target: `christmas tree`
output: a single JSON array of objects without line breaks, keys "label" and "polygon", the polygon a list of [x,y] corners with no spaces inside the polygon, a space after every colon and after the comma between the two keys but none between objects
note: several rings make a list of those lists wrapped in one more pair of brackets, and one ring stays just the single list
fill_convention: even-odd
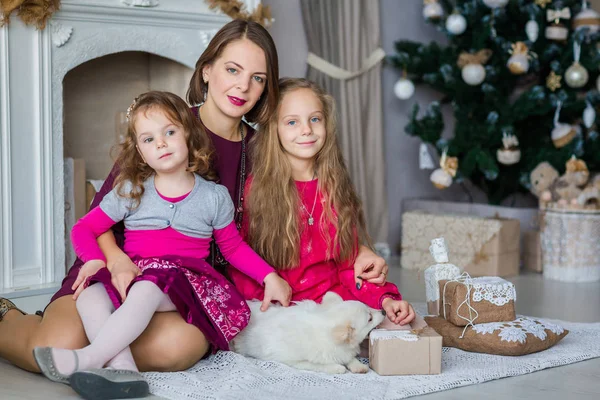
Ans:
[{"label": "christmas tree", "polygon": [[[590,170],[600,171],[600,141],[596,119],[596,107],[600,104],[599,49],[600,31],[600,15],[581,0],[424,0],[423,15],[426,21],[447,34],[449,41],[447,47],[434,42],[429,44],[401,41],[395,43],[395,54],[388,56],[389,63],[404,73],[394,88],[398,98],[409,98],[414,90],[412,82],[427,85],[443,94],[441,102],[432,102],[422,116],[416,103],[410,121],[405,128],[406,132],[434,145],[447,167],[432,173],[432,181],[440,188],[468,179],[486,193],[490,203],[495,204],[518,192],[526,192],[530,185],[529,174],[540,162],[547,161],[562,173],[565,169],[565,163],[573,155],[585,161]],[[441,107],[452,107],[455,121],[454,133],[450,139],[441,138],[444,128]]]}]

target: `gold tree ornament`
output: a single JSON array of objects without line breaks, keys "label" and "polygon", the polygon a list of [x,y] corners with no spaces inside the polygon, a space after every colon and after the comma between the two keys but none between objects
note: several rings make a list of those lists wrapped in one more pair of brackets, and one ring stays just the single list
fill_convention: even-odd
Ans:
[{"label": "gold tree ornament", "polygon": [[511,73],[516,75],[523,74],[527,72],[529,68],[529,61],[530,57],[528,53],[529,49],[524,42],[519,41],[511,45],[511,50],[508,51],[512,54],[507,63],[507,66],[511,72]]},{"label": "gold tree ornament", "polygon": [[546,84],[547,88],[554,92],[555,91],[560,88],[561,88],[561,82],[562,78],[559,74],[558,76],[554,71],[551,71],[546,80]]},{"label": "gold tree ornament", "polygon": [[246,10],[245,4],[238,0],[205,0],[211,10],[217,8],[233,19],[238,19],[256,22],[267,28],[271,26],[274,21],[271,13],[270,6],[264,6],[260,2],[252,13],[251,13]]},{"label": "gold tree ornament", "polygon": [[535,0],[535,4],[543,8],[545,8],[548,4],[552,3],[552,0]]},{"label": "gold tree ornament", "polygon": [[434,170],[432,174],[430,175],[430,179],[434,186],[439,189],[444,189],[448,187],[452,184],[453,179],[456,175],[458,168],[458,158],[454,157],[447,157],[447,150],[444,150],[441,157],[440,162],[440,168]]}]

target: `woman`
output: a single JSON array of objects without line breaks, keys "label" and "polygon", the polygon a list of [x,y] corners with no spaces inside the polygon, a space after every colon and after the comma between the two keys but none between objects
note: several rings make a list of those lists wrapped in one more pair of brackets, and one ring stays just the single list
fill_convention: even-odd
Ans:
[{"label": "woman", "polygon": [[[253,22],[234,20],[223,27],[214,37],[198,61],[188,92],[188,103],[202,105],[192,109],[202,122],[212,140],[216,155],[213,166],[220,178],[220,183],[227,187],[235,206],[241,211],[242,189],[249,170],[248,142],[254,133],[253,129],[241,121],[244,116],[247,121],[263,124],[270,118],[278,103],[278,60],[275,45],[269,33],[261,26]],[[40,372],[31,354],[34,347],[54,347],[77,349],[85,347],[88,342],[75,306],[73,285],[83,262],[77,260],[63,281],[61,289],[54,295],[43,316],[25,315],[6,299],[0,299],[0,357],[28,371]],[[194,325],[189,324],[176,312],[156,313],[144,333],[131,345],[131,350],[140,371],[179,371],[191,367],[209,351],[209,345],[206,339]],[[122,224],[117,226],[99,238],[99,243],[106,256],[113,283],[124,298],[126,287],[141,272],[122,251]],[[354,267],[357,284],[362,282],[361,278],[379,284],[386,282],[387,266],[384,260],[362,246]],[[118,171],[113,168],[91,205],[96,207],[104,195],[111,190]],[[215,266],[222,261],[216,248],[210,259]],[[236,222],[241,223],[241,213],[235,216]]]}]

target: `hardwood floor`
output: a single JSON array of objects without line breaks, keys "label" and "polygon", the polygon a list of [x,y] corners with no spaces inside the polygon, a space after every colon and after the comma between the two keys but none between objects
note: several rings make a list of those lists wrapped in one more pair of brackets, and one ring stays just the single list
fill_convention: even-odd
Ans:
[{"label": "hardwood floor", "polygon": [[[596,399],[600,398],[600,357],[575,364],[549,369],[526,375],[499,380],[431,394],[419,397],[425,399],[452,399],[463,400],[478,397],[488,399],[524,399],[533,400]],[[517,298],[516,307],[519,314],[578,322],[600,322],[600,282],[581,284],[556,282],[543,279],[541,274],[524,273],[510,279],[517,287]],[[50,382],[41,376],[22,371],[0,360],[0,399],[78,399],[77,395],[67,386]],[[399,269],[396,261],[391,263],[390,280],[398,284],[405,299],[414,302],[425,302],[425,293],[422,273],[419,280],[417,272]],[[16,298],[15,303],[20,304]]]}]

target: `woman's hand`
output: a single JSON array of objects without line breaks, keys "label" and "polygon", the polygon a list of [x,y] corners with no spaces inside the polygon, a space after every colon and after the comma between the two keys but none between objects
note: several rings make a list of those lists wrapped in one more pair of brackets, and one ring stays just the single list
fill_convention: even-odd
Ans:
[{"label": "woman's hand", "polygon": [[355,282],[357,289],[361,288],[364,279],[365,280],[373,284],[382,285],[386,282],[389,268],[384,258],[380,257],[367,247],[365,246],[360,246],[358,254],[354,264],[354,270]]},{"label": "woman's hand", "polygon": [[140,269],[131,260],[126,254],[122,253],[117,257],[108,260],[107,267],[111,274],[111,282],[118,291],[121,297],[122,301],[125,301],[127,288],[128,288],[132,280],[141,274]]},{"label": "woman's hand", "polygon": [[71,289],[76,291],[73,295],[73,300],[77,300],[81,292],[85,289],[86,285],[87,279],[97,273],[102,268],[106,267],[106,263],[102,260],[91,260],[83,264],[83,265],[80,269],[76,279]]},{"label": "woman's hand", "polygon": [[264,280],[265,288],[263,301],[260,308],[261,311],[266,311],[268,308],[272,300],[278,301],[283,307],[288,307],[292,296],[292,292],[291,288],[287,282],[279,276],[275,271],[266,276]]},{"label": "woman's hand", "polygon": [[415,313],[413,307],[407,301],[401,300],[395,300],[391,298],[385,298],[382,303],[382,307],[386,314],[389,320],[394,323],[400,325],[404,325],[412,322],[415,317]]}]

